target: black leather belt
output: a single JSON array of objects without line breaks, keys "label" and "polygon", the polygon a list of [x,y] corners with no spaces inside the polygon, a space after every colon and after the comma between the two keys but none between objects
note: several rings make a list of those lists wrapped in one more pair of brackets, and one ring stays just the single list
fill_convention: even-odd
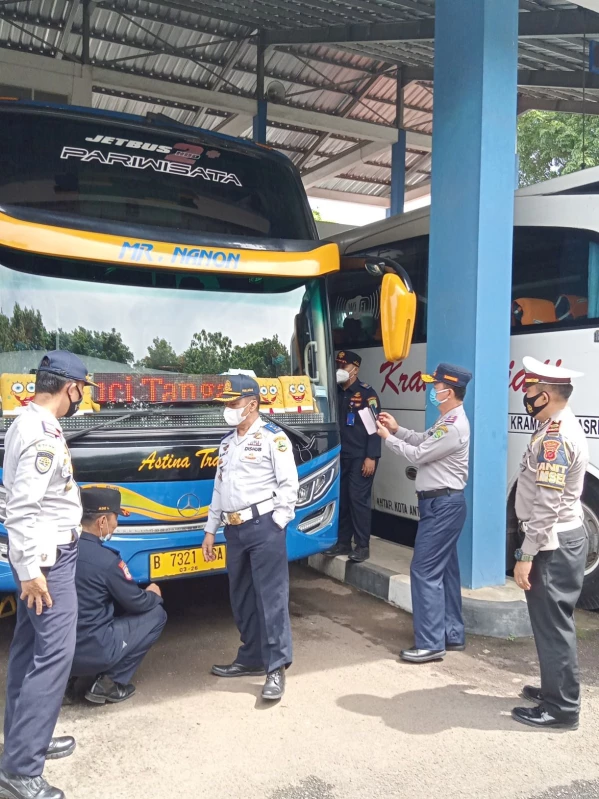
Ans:
[{"label": "black leather belt", "polygon": [[421,491],[417,492],[417,497],[422,500],[426,499],[430,499],[442,496],[450,496],[455,494],[459,494],[463,493],[463,489],[454,489],[445,488],[439,489],[425,491]]}]

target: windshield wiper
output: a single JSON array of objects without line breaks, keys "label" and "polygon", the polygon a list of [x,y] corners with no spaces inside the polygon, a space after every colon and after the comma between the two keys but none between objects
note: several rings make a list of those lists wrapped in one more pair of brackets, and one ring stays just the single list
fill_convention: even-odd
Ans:
[{"label": "windshield wiper", "polygon": [[155,408],[154,409],[136,410],[129,411],[125,414],[113,417],[103,423],[87,428],[83,428],[66,435],[64,439],[68,442],[85,436],[90,433],[106,428],[132,417],[139,416],[170,415],[174,413],[171,409],[167,410]]},{"label": "windshield wiper", "polygon": [[[78,430],[65,435],[65,440],[68,442],[84,437],[90,433],[105,429],[133,417],[153,416],[162,415],[166,416],[175,414],[177,411],[154,408],[155,409],[135,410],[131,410],[124,414],[110,418],[109,420],[94,426]],[[314,442],[315,436],[309,437],[301,431],[277,419],[273,420],[272,415],[267,414],[260,412],[260,417],[269,422],[273,422],[292,438],[293,438],[305,447],[310,449]]]},{"label": "windshield wiper", "polygon": [[310,438],[301,431],[275,418],[271,415],[261,412],[259,412],[260,417],[265,420],[273,423],[282,429],[287,434],[291,437],[294,438],[307,448],[311,448],[315,440],[314,435]]}]

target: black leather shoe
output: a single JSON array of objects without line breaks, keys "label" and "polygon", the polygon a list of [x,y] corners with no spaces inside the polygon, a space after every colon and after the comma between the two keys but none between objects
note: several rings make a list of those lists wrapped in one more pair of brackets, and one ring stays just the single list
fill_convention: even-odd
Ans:
[{"label": "black leather shoe", "polygon": [[238,677],[263,676],[266,672],[263,667],[259,667],[248,666],[235,662],[229,665],[213,665],[211,669],[211,673],[216,676],[228,678]]},{"label": "black leather shoe", "polygon": [[350,553],[348,557],[351,561],[359,563],[363,562],[369,559],[370,555],[369,548],[367,547],[356,547],[353,552]]},{"label": "black leather shoe", "polygon": [[334,557],[332,556],[349,555],[352,551],[351,545],[347,545],[338,543],[323,552],[324,555]]},{"label": "black leather shoe", "polygon": [[447,642],[445,646],[446,653],[447,652],[459,651],[463,651],[467,648],[465,643],[451,643]]},{"label": "black leather shoe", "polygon": [[438,660],[442,660],[446,654],[446,650],[409,649],[410,650],[401,650],[400,655],[401,659],[409,662],[418,663],[423,663]]},{"label": "black leather shoe", "polygon": [[532,708],[517,707],[512,710],[512,718],[520,723],[540,729],[557,729],[576,730],[579,726],[579,714],[572,714],[571,718],[563,718],[559,719],[553,716],[541,706]]},{"label": "black leather shoe", "polygon": [[285,691],[285,668],[279,668],[268,674],[262,692],[262,698],[266,700],[277,700],[281,699]]},{"label": "black leather shoe", "polygon": [[521,696],[525,699],[532,702],[536,703],[537,705],[541,705],[544,699],[541,689],[534,686],[525,685],[521,692]]},{"label": "black leather shoe", "polygon": [[49,785],[47,781],[41,776],[33,777],[14,775],[0,769],[0,796],[4,799],[65,799],[65,794],[59,789]]},{"label": "black leather shoe", "polygon": [[70,756],[74,751],[76,747],[76,743],[74,738],[70,736],[52,738],[46,753],[46,759],[48,760],[61,759]]},{"label": "black leather shoe", "polygon": [[128,699],[135,693],[135,686],[131,684],[127,685],[116,682],[106,675],[99,675],[93,685],[85,694],[85,699],[92,703],[98,704],[113,703],[119,703]]}]

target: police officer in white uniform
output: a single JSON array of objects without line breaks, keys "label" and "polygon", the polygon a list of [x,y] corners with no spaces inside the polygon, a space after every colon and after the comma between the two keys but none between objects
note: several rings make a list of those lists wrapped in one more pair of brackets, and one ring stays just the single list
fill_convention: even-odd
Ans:
[{"label": "police officer in white uniform", "polygon": [[89,384],[86,367],[78,357],[66,351],[53,351],[44,356],[37,372],[35,396],[13,423],[6,434],[3,479],[7,494],[5,525],[8,533],[10,562],[17,587],[17,619],[8,665],[4,727],[4,748],[0,771],[0,796],[15,799],[61,799],[63,792],[49,785],[42,776],[45,760],[66,757],[75,749],[75,741],[72,737],[52,738],[68,679],[76,641],[77,601],[75,586],[75,569],[82,511],[79,490],[73,478],[71,459],[58,418],[74,415],[82,399],[84,386]]},{"label": "police officer in white uniform", "polygon": [[410,572],[415,643],[412,649],[401,650],[401,658],[407,661],[419,663],[442,659],[448,651],[464,650],[465,637],[461,597],[461,585],[457,544],[467,513],[464,490],[468,478],[470,429],[463,405],[466,387],[473,376],[468,370],[442,362],[432,375],[422,375],[422,381],[433,384],[428,399],[439,410],[440,416],[437,422],[423,433],[402,429],[389,413],[379,414],[378,431],[389,449],[418,467],[416,483],[420,517]]},{"label": "police officer in white uniform", "polygon": [[582,589],[587,549],[587,538],[580,499],[589,458],[587,441],[580,425],[567,403],[573,391],[572,380],[582,374],[546,364],[527,356],[522,361],[526,370],[524,403],[527,412],[540,423],[524,455],[517,484],[516,507],[523,543],[516,553],[515,580],[525,592],[540,665],[541,687],[524,686],[522,696],[537,705],[533,708],[515,707],[511,715],[517,721],[538,728],[576,729],[579,723],[580,691],[574,610]]},{"label": "police officer in white uniform", "polygon": [[213,550],[216,530],[224,523],[231,604],[242,643],[233,664],[213,666],[212,673],[221,677],[267,675],[262,693],[263,699],[276,700],[282,698],[285,687],[285,669],[292,663],[292,645],[289,611],[289,576],[285,532],[287,524],[294,518],[298,491],[298,477],[291,443],[286,435],[275,423],[263,421],[259,415],[259,384],[252,378],[244,375],[228,376],[220,400],[226,403],[225,422],[237,429],[224,438],[219,448],[219,461],[203,544],[204,559],[212,560],[216,557]]}]

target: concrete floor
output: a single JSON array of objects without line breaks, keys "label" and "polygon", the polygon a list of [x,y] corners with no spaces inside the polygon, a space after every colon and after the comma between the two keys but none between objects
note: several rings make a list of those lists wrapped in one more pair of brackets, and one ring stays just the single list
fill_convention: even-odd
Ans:
[{"label": "concrete floor", "polygon": [[[579,614],[584,716],[579,732],[545,734],[513,723],[508,715],[523,682],[535,682],[536,660],[533,642],[470,638],[467,652],[450,654],[444,662],[415,667],[397,662],[400,648],[411,643],[411,616],[297,565],[292,568],[292,607],[296,662],[289,672],[287,694],[278,706],[265,706],[258,697],[263,679],[222,681],[208,675],[211,663],[231,661],[238,641],[228,606],[226,579],[214,578],[168,584],[165,598],[170,617],[166,631],[136,676],[137,695],[121,706],[100,707],[83,704],[63,709],[57,732],[75,734],[79,746],[72,758],[47,765],[46,778],[64,789],[69,799],[114,799],[192,797],[211,799],[368,799],[452,797],[475,797],[547,799],[599,797],[599,614]],[[4,689],[6,654],[11,631],[10,620],[0,622],[0,648],[3,652],[0,690]]]}]

